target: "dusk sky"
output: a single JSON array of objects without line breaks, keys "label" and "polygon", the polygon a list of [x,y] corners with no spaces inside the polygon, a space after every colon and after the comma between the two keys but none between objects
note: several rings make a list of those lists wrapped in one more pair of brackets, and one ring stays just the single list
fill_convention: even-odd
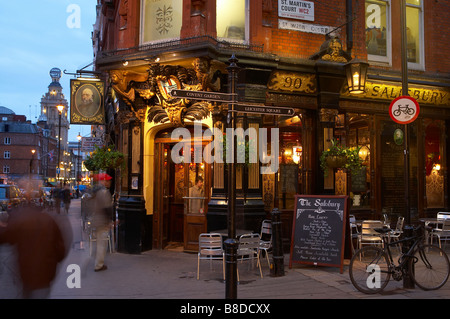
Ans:
[{"label": "dusk sky", "polygon": [[[93,62],[93,55],[91,35],[96,16],[96,0],[26,0],[12,1],[0,0],[0,72],[1,76],[0,95],[0,105],[12,109],[17,115],[24,115],[30,120],[35,123],[40,114],[40,99],[48,90],[48,85],[52,82],[48,72],[55,66],[63,72],[73,73]],[[90,133],[90,125],[70,125],[69,140],[75,141],[79,131],[83,136]],[[70,102],[70,80],[74,76],[62,73],[61,82],[66,99]]]}]

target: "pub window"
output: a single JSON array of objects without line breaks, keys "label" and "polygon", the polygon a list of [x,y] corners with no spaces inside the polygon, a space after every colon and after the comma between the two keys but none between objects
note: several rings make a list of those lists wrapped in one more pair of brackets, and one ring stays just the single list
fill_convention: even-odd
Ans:
[{"label": "pub window", "polygon": [[9,137],[5,137],[4,140],[4,144],[6,145],[10,145],[11,143],[11,138]]},{"label": "pub window", "polygon": [[424,29],[423,24],[423,0],[407,0],[406,16],[407,16],[406,22],[407,26],[407,55],[408,67],[414,69],[423,69],[424,65],[424,53],[423,49],[424,45],[423,32]]},{"label": "pub window", "polygon": [[6,174],[10,173],[10,166],[5,165],[4,167],[3,165],[3,173]]},{"label": "pub window", "polygon": [[425,163],[426,185],[426,194],[427,208],[435,208],[444,207],[444,176],[441,168],[442,162],[442,154],[443,144],[440,138],[445,135],[442,128],[444,127],[443,121],[426,122],[425,137]]},{"label": "pub window", "polygon": [[245,42],[248,38],[247,32],[248,28],[247,26],[248,16],[248,0],[217,0],[217,6],[216,10],[217,14],[216,22],[217,36],[219,38],[235,42]]},{"label": "pub window", "polygon": [[391,34],[390,11],[390,1],[382,0],[383,1],[375,0],[365,0],[365,23],[366,45],[369,61],[391,63]]},{"label": "pub window", "polygon": [[10,151],[4,151],[4,158],[6,159],[10,159],[11,154]]},{"label": "pub window", "polygon": [[180,37],[180,33],[182,21],[182,0],[143,0],[141,3],[141,43],[157,42],[165,40],[177,39]]},{"label": "pub window", "polygon": [[348,146],[353,147],[359,147],[359,157],[363,160],[362,167],[359,173],[353,174],[351,176],[351,180],[350,195],[352,202],[354,208],[366,208],[370,207],[371,192],[370,157],[371,148],[370,137],[370,133],[366,116],[355,114],[349,114],[350,129],[348,135]]}]

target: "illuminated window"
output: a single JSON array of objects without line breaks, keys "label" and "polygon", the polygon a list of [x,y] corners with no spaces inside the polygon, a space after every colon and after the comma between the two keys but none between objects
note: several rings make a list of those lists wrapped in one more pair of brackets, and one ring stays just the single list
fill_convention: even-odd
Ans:
[{"label": "illuminated window", "polygon": [[227,40],[237,42],[242,42],[248,40],[247,32],[248,28],[247,23],[248,0],[217,0],[217,20],[216,18],[217,37]]},{"label": "illuminated window", "polygon": [[424,56],[423,49],[424,45],[423,34],[423,0],[407,0],[407,6],[406,11],[407,23],[407,53],[408,67],[416,69],[423,69],[424,61]]},{"label": "illuminated window", "polygon": [[165,40],[176,39],[180,38],[180,33],[182,21],[182,0],[143,0],[141,3],[141,10],[142,14],[141,19],[141,43],[156,42]]},{"label": "illuminated window", "polygon": [[365,0],[365,20],[366,42],[366,46],[369,60],[374,61],[387,63],[391,63],[391,34],[390,11],[390,1],[382,0],[384,1],[374,0]]}]

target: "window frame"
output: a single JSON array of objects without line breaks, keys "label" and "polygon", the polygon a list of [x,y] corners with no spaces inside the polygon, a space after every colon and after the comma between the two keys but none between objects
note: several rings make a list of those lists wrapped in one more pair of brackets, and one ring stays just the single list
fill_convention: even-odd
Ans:
[{"label": "window frame", "polygon": [[[391,19],[392,13],[391,0],[365,0],[364,6],[368,1],[375,2],[381,2],[385,3],[386,7],[386,56],[367,54],[368,61],[373,62],[385,64],[392,66],[392,26]],[[364,25],[366,29],[366,21],[365,12],[364,16],[365,20]]]},{"label": "window frame", "polygon": [[[217,36],[217,40],[235,43],[246,44],[246,45],[250,43],[250,0],[244,0],[245,2],[245,23],[244,40],[239,40],[231,38],[221,37]],[[217,31],[217,14],[218,14],[216,9],[216,29]],[[217,1],[219,0],[216,0],[216,7],[217,9]]]},{"label": "window frame", "polygon": [[[144,39],[144,35],[145,29],[144,31],[145,23],[145,0],[141,0],[140,3],[140,18],[139,35],[139,39],[140,45],[148,45],[167,42],[179,40],[182,38],[180,36],[181,32],[181,28],[179,35],[176,37],[161,39],[157,40],[153,40],[145,42]],[[181,0],[182,4],[182,8],[181,19],[182,21],[184,13],[183,1]]]},{"label": "window frame", "polygon": [[[419,28],[419,49],[418,47],[419,53],[419,62],[407,62],[408,66],[408,69],[419,70],[424,71],[425,69],[425,64],[424,33],[424,14],[423,10],[424,4],[424,0],[420,0],[420,5],[417,5],[411,4],[406,1],[406,7],[417,8],[419,11],[419,22],[418,20]],[[408,16],[406,18],[408,21]]]}]

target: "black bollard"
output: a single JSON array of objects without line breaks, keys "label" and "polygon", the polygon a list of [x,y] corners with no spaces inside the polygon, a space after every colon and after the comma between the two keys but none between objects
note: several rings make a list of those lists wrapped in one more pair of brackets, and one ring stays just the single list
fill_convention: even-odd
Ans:
[{"label": "black bollard", "polygon": [[[403,284],[403,288],[406,289],[414,289],[415,285],[413,280],[410,274],[408,269],[404,270]],[[412,237],[413,235],[413,227],[410,225],[405,225],[403,234],[404,238]],[[402,248],[402,253],[404,254],[408,253],[408,252],[411,247],[412,241],[407,241],[403,243]],[[408,268],[408,265],[405,265],[405,267]]]},{"label": "black bollard", "polygon": [[234,238],[230,238],[224,241],[225,247],[225,265],[226,265],[225,269],[226,299],[237,299],[237,255],[238,243]]},{"label": "black bollard", "polygon": [[272,251],[273,261],[271,265],[271,270],[270,272],[272,277],[284,276],[284,259],[282,243],[281,232],[281,214],[277,207],[272,210]]}]

